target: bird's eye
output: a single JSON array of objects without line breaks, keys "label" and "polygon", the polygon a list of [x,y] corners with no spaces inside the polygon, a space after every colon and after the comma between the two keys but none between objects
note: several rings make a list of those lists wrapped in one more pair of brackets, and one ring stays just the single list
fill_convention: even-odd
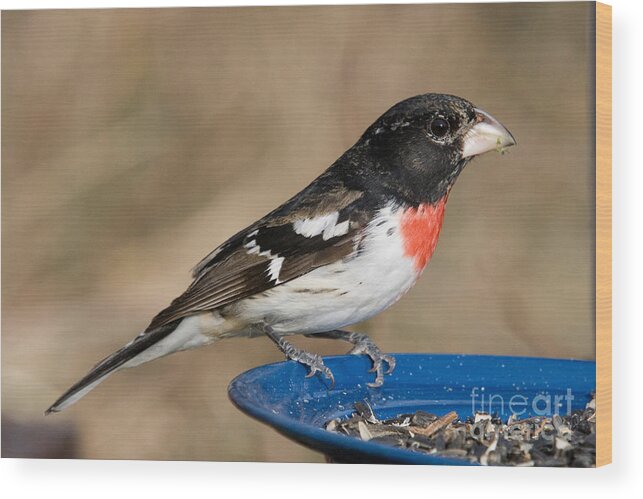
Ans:
[{"label": "bird's eye", "polygon": [[436,138],[442,138],[448,133],[450,129],[450,125],[448,121],[441,117],[437,117],[432,120],[429,126],[430,133]]}]

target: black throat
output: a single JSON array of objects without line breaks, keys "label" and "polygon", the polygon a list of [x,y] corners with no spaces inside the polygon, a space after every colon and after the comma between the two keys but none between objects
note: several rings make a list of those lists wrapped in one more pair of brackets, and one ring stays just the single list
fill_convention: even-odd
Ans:
[{"label": "black throat", "polygon": [[373,197],[388,201],[392,198],[403,204],[416,207],[425,203],[435,204],[444,198],[469,160],[459,158],[454,148],[439,149],[431,146],[418,147],[416,143],[415,147],[392,147],[387,144],[378,144],[368,140],[359,142],[345,153],[331,168],[341,175],[346,187],[363,190],[372,200]]}]

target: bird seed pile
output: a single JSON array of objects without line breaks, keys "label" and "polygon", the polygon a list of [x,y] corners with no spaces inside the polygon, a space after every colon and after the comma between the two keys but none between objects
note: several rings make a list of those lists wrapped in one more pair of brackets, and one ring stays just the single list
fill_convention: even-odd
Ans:
[{"label": "bird seed pile", "polygon": [[430,413],[418,411],[413,414],[405,414],[386,420],[377,419],[367,402],[355,403],[355,412],[346,420],[333,419],[325,425],[328,431],[346,434],[360,439],[438,456],[464,459],[484,465],[580,467],[591,467],[595,465],[596,437],[595,399],[593,397],[584,410],[577,410],[567,416],[556,415],[552,417],[538,416],[520,420],[512,415],[504,424],[499,417],[480,412],[462,422],[454,411],[440,417]]}]

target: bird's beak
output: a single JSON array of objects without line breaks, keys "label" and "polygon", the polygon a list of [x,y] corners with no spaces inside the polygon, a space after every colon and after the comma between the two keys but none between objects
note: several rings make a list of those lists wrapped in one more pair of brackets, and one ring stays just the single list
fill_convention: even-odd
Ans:
[{"label": "bird's beak", "polygon": [[499,122],[493,117],[484,111],[475,108],[476,116],[476,124],[463,136],[463,147],[462,152],[464,158],[472,157],[489,151],[496,150],[501,152],[507,147],[514,146],[516,142],[512,134]]}]

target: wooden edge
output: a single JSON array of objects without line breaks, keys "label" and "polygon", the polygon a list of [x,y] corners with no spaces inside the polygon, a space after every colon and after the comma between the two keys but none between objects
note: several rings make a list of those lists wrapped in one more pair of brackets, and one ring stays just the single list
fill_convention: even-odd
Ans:
[{"label": "wooden edge", "polygon": [[596,32],[595,45],[596,63],[596,244],[596,356],[597,368],[596,391],[596,420],[597,467],[612,462],[612,278],[612,229],[611,225],[612,213],[612,140],[612,29],[611,6],[597,2],[595,6]]}]

